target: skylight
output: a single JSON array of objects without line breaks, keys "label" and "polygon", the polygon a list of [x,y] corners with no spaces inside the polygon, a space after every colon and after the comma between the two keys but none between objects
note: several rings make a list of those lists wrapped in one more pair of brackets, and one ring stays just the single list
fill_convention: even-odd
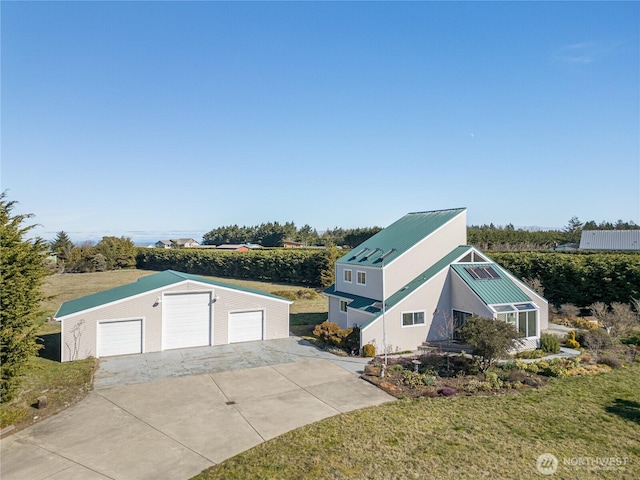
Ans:
[{"label": "skylight", "polygon": [[474,279],[478,280],[482,280],[499,279],[501,278],[497,272],[490,266],[476,266],[472,267],[465,267],[465,269]]}]

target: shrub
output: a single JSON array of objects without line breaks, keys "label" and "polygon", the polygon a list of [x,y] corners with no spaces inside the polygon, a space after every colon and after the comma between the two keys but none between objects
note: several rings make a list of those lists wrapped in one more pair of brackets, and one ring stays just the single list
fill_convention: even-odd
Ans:
[{"label": "shrub", "polygon": [[576,349],[580,348],[580,343],[573,339],[567,339],[565,343],[565,345],[567,348]]},{"label": "shrub", "polygon": [[452,388],[448,387],[444,387],[437,389],[437,395],[448,397],[457,395],[456,394],[456,390]]},{"label": "shrub", "polygon": [[622,362],[618,358],[610,356],[607,356],[600,358],[597,363],[600,364],[606,365],[612,368],[613,369],[621,368],[622,366]]},{"label": "shrub", "polygon": [[[336,324],[332,322],[326,321],[314,327],[313,334],[314,336],[326,344],[330,344],[342,348],[346,348],[349,343],[349,348],[353,346],[353,336],[351,336],[353,329],[342,329]],[[358,335],[358,343],[359,341],[359,333]]]},{"label": "shrub", "polygon": [[519,359],[536,359],[541,358],[545,356],[545,352],[543,350],[539,349],[535,349],[533,350],[524,350],[516,353],[515,357]]},{"label": "shrub", "polygon": [[376,353],[375,348],[375,346],[371,344],[365,344],[362,349],[363,351],[363,356],[366,357],[375,357]]},{"label": "shrub", "polygon": [[640,345],[640,332],[636,332],[621,340],[622,344],[633,345]]},{"label": "shrub", "polygon": [[540,342],[540,347],[543,352],[555,354],[560,352],[560,345],[558,339],[554,335],[548,334],[542,334]]},{"label": "shrub", "polygon": [[465,324],[460,330],[460,334],[463,341],[473,347],[473,355],[480,358],[480,367],[483,371],[490,367],[494,361],[501,357],[506,357],[509,351],[522,342],[519,338],[519,333],[513,324],[501,321],[496,321],[492,319],[479,317],[474,315],[468,319]]},{"label": "shrub", "polygon": [[497,373],[492,371],[490,372],[486,372],[485,375],[485,380],[489,385],[492,390],[497,390],[501,388],[502,388],[503,384],[502,380],[499,378]]}]

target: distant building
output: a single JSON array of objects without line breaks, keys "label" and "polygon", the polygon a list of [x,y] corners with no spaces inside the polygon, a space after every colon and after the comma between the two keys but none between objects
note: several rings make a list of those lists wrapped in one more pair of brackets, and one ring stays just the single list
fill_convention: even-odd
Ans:
[{"label": "distant building", "polygon": [[583,230],[579,246],[579,250],[598,250],[621,251],[640,251],[640,230]]},{"label": "distant building", "polygon": [[305,245],[301,242],[298,242],[289,240],[285,240],[283,243],[284,248],[303,248],[304,246]]},{"label": "distant building", "polygon": [[250,250],[263,248],[260,244],[247,243],[242,244],[221,244],[214,248],[221,250],[238,251],[246,251]]},{"label": "distant building", "polygon": [[191,238],[183,238],[181,239],[161,240],[155,243],[156,248],[194,248],[200,246],[199,242]]}]

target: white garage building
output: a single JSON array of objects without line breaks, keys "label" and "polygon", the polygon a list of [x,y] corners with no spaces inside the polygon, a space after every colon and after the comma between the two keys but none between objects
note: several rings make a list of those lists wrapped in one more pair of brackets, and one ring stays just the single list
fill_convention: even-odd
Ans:
[{"label": "white garage building", "polygon": [[169,270],[143,277],[136,282],[62,303],[54,318],[62,323],[61,358],[63,362],[87,358],[151,352],[173,349],[282,338],[289,336],[289,308],[291,301],[265,292],[214,281],[198,276]]}]

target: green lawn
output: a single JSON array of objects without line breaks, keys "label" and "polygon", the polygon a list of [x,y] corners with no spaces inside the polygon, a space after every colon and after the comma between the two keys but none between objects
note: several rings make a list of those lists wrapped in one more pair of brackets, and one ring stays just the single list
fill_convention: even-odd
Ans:
[{"label": "green lawn", "polygon": [[[607,479],[640,478],[640,363],[633,366],[598,375],[553,380],[544,388],[499,396],[432,398],[403,400],[338,416],[295,430],[230,459],[193,478],[199,480],[224,479],[443,479],[519,479],[544,478],[536,471],[536,460],[541,454],[550,453],[558,458],[559,466],[553,478]],[[591,469],[584,464],[613,457],[615,462],[624,463],[624,470]]]}]

